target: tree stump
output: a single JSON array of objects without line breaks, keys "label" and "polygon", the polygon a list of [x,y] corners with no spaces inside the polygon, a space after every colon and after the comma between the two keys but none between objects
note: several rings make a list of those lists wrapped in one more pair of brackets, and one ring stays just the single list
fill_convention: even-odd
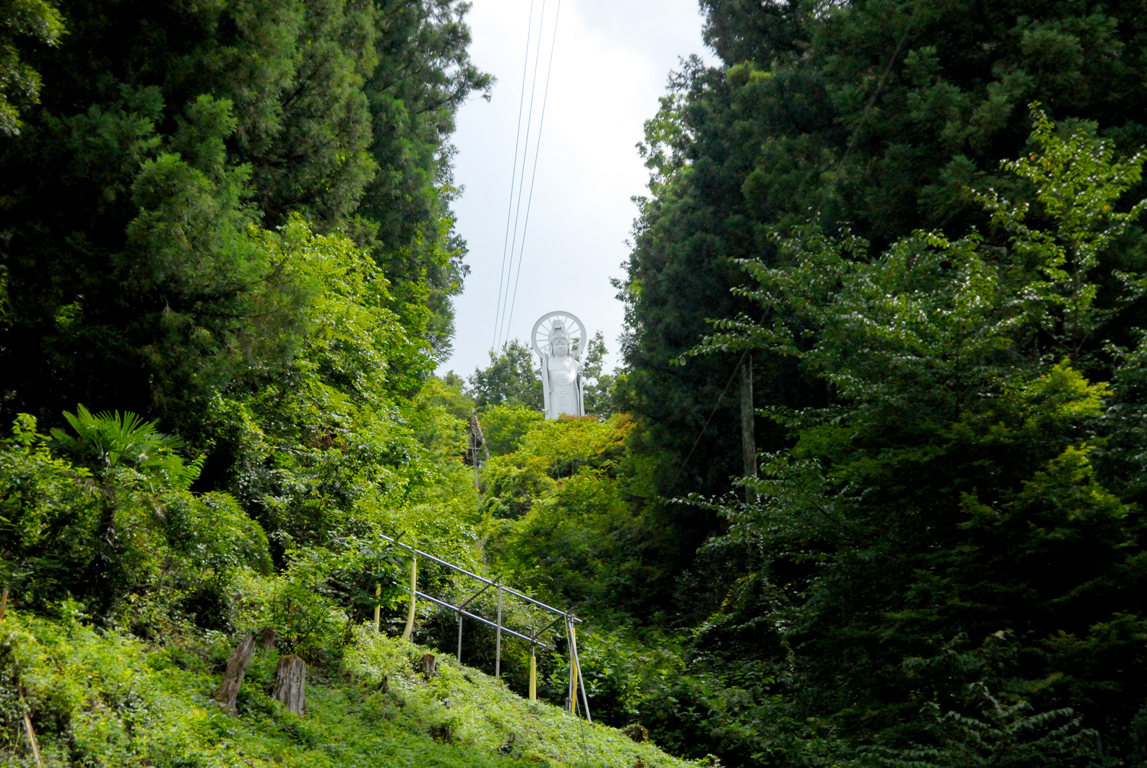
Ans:
[{"label": "tree stump", "polygon": [[236,714],[236,702],[243,680],[251,662],[255,647],[255,637],[249,633],[241,641],[230,656],[222,682],[214,697],[222,703],[224,710],[232,714]]},{"label": "tree stump", "polygon": [[422,659],[422,669],[424,678],[428,681],[436,675],[436,660],[434,654],[425,654]]},{"label": "tree stump", "polygon": [[637,743],[644,743],[650,740],[648,729],[640,724],[632,724],[621,730],[622,734],[628,737]]},{"label": "tree stump", "polygon": [[280,658],[277,666],[275,685],[272,694],[273,698],[285,704],[292,713],[303,716],[306,714],[305,699],[305,686],[306,664],[300,657],[292,655]]}]

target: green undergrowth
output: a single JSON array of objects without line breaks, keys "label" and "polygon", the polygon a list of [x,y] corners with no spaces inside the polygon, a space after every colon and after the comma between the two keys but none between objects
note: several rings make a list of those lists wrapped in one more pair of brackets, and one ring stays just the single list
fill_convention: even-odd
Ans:
[{"label": "green undergrowth", "polygon": [[647,768],[690,765],[646,744],[636,744],[615,729],[585,722],[552,705],[524,700],[492,677],[439,657],[438,675],[427,681],[418,670],[428,649],[358,627],[342,661],[309,664],[305,717],[293,715],[269,696],[278,654],[273,650],[258,650],[239,695],[237,715],[226,715],[211,698],[234,639],[216,633],[154,646],[121,632],[95,630],[65,613],[64,619],[53,620],[11,611],[0,628],[0,720],[0,765],[35,766],[23,728],[23,710],[29,711],[46,766],[147,766],[178,768],[205,766],[382,766],[501,767],[542,765]]}]

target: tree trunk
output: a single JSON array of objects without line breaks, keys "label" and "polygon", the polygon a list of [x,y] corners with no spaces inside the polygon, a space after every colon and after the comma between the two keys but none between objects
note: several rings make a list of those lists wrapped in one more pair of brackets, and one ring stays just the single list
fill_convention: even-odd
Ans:
[{"label": "tree trunk", "polygon": [[216,693],[215,698],[221,702],[225,710],[232,714],[236,714],[236,702],[242,682],[250,665],[255,648],[255,635],[249,634],[244,637],[230,656],[222,683]]},{"label": "tree trunk", "polygon": [[276,679],[272,697],[285,704],[292,713],[303,716],[306,714],[305,699],[305,686],[306,664],[300,657],[292,655],[280,658],[276,671]]},{"label": "tree trunk", "polygon": [[[752,372],[752,357],[746,354],[742,368],[742,380],[740,390],[740,402],[742,437],[743,469],[745,477],[756,477],[757,473],[754,419],[755,414],[754,408]],[[746,486],[745,491],[746,502],[754,501],[754,495],[752,490]]]}]

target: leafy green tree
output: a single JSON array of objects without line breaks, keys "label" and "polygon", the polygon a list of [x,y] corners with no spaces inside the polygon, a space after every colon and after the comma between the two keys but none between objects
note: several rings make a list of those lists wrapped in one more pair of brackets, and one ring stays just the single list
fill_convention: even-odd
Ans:
[{"label": "leafy green tree", "polygon": [[[238,380],[214,394],[207,429],[214,439],[212,458],[205,466],[210,485],[226,487],[245,503],[271,536],[280,565],[289,550],[310,546],[328,546],[335,540],[377,531],[383,508],[402,508],[427,469],[425,453],[406,413],[410,402],[395,396],[395,390],[416,390],[431,363],[411,342],[391,307],[386,283],[371,257],[343,235],[317,235],[297,216],[278,232],[261,234],[261,246],[280,267],[283,281],[298,288],[303,297],[297,328],[290,329],[288,339],[296,345],[290,359]],[[262,335],[283,332],[272,319]],[[258,335],[258,323],[249,330]]]},{"label": "leafy green tree", "polygon": [[536,368],[532,350],[524,343],[516,339],[504,343],[500,353],[490,352],[490,365],[484,369],[478,369],[468,378],[470,394],[479,408],[500,405],[524,405],[542,412],[544,407],[540,368]]},{"label": "leafy green tree", "polygon": [[207,627],[225,624],[224,609],[236,578],[242,573],[265,572],[270,566],[267,537],[230,496],[220,493],[193,494],[187,489],[199,470],[199,462],[186,463],[176,451],[181,443],[130,413],[92,415],[82,407],[67,417],[75,433],[54,429],[51,440],[35,433],[35,419],[24,414],[16,421],[11,438],[0,442],[0,577],[18,604],[50,612],[64,595],[84,601],[93,619],[110,626],[130,613],[125,598],[154,598],[162,610],[194,615]]},{"label": "leafy green tree", "polygon": [[[261,176],[260,158],[244,150],[283,137],[282,102],[312,84],[298,76],[298,42],[308,19],[302,4],[213,5],[177,15],[156,4],[126,2],[68,5],[69,41],[37,64],[54,84],[20,136],[0,146],[4,193],[17,203],[4,209],[0,226],[8,237],[11,316],[4,340],[6,407],[34,411],[48,420],[70,402],[113,402],[132,411],[156,413],[170,427],[186,433],[203,413],[211,390],[222,386],[235,371],[257,366],[242,339],[246,323],[258,315],[256,295],[275,284],[276,269],[258,249],[249,229],[264,214],[252,202],[252,178]],[[307,178],[312,156],[291,183],[308,196],[307,208],[321,207],[351,192],[327,179]],[[331,158],[349,149],[332,141],[327,149]]]},{"label": "leafy green tree", "polygon": [[[734,260],[754,257],[779,266],[785,258],[769,233],[815,218],[828,234],[848,228],[880,251],[921,226],[954,236],[987,223],[987,215],[964,190],[967,185],[1023,197],[1026,187],[997,168],[998,158],[1020,156],[1026,140],[1025,105],[1037,98],[1062,121],[1093,120],[1100,133],[1125,150],[1147,143],[1143,102],[1130,95],[1144,54],[1141,8],[1131,2],[1095,6],[1017,2],[894,0],[753,3],[740,0],[704,0],[704,38],[720,59],[713,67],[691,58],[673,75],[657,116],[648,121],[642,150],[650,169],[650,194],[640,202],[634,247],[619,295],[627,305],[628,335],[622,350],[630,372],[622,390],[631,411],[647,420],[651,434],[649,453],[667,450],[666,493],[721,492],[740,471],[737,396],[730,386],[739,355],[716,355],[681,366],[672,363],[712,330],[707,321],[746,313],[761,322],[760,308],[729,290],[746,282]],[[830,394],[821,382],[804,377],[790,356],[756,355],[753,361],[756,404],[779,403],[798,408],[824,403]],[[1128,235],[1108,256],[1127,269],[1142,263],[1142,240]],[[787,434],[769,419],[756,420],[757,444],[771,451],[786,446]]]},{"label": "leafy green tree", "polygon": [[[656,550],[666,545],[644,506],[635,502],[642,484],[628,455],[627,439],[635,424],[623,413],[602,421],[592,417],[545,420],[537,413],[530,428],[515,441],[511,451],[496,453],[483,471],[486,550],[501,571],[514,575],[515,583],[524,584],[562,602],[579,604],[603,622],[623,621],[624,612],[646,609],[653,600],[650,584],[667,574]],[[526,409],[496,406],[485,413],[505,423]]]},{"label": "leafy green tree", "polygon": [[494,78],[478,69],[469,59],[470,32],[463,19],[470,5],[459,0],[377,0],[376,7],[382,23],[376,45],[379,64],[363,86],[371,109],[371,156],[380,169],[365,189],[359,212],[363,238],[390,281],[403,323],[427,340],[429,349],[439,359],[448,358],[454,330],[451,298],[459,294],[468,269],[464,263],[465,244],[454,230],[448,206],[461,191],[453,182],[451,161],[455,150],[449,142],[458,108],[476,91],[489,100]]},{"label": "leafy green tree", "polygon": [[0,7],[0,135],[18,135],[21,129],[20,108],[38,104],[41,85],[40,75],[33,67],[21,60],[17,39],[30,38],[37,42],[50,46],[58,46],[65,31],[63,20],[56,6],[44,0],[6,0]]},{"label": "leafy green tree", "polygon": [[524,405],[514,404],[512,405],[496,405],[485,407],[480,417],[480,425],[490,453],[495,456],[508,454],[516,450],[525,436],[539,426],[544,420],[543,411]]},{"label": "leafy green tree", "polygon": [[767,324],[748,316],[722,322],[705,346],[722,352],[747,346],[798,359],[804,373],[823,381],[832,399],[822,408],[768,409],[791,433],[793,448],[762,454],[761,479],[747,482],[759,501],[722,508],[730,527],[725,541],[750,549],[755,565],[740,576],[770,598],[748,604],[738,623],[758,618],[770,623],[775,668],[797,715],[830,719],[849,743],[875,742],[891,764],[952,765],[972,758],[1017,765],[1099,756],[1095,729],[1106,753],[1136,763],[1147,658],[1135,638],[1146,630],[1141,556],[1145,542],[1138,484],[1103,469],[1141,451],[1125,417],[1143,409],[1137,391],[1120,383],[1138,375],[1138,340],[1126,348],[1111,344],[1144,292],[1142,277],[1111,269],[1112,252],[1147,204],[1120,205],[1118,198],[1140,182],[1143,155],[1118,162],[1111,142],[1098,140],[1087,124],[1061,134],[1038,112],[1030,152],[1003,167],[1028,183],[1034,205],[994,193],[975,195],[992,214],[991,236],[920,232],[876,254],[856,235],[828,237],[814,227],[801,228],[780,244],[780,267],[756,259],[742,262],[754,285],[742,292],[766,311]]},{"label": "leafy green tree", "polygon": [[584,361],[584,403],[586,414],[605,419],[613,413],[613,395],[616,384],[616,373],[610,374],[604,372],[604,357],[607,353],[602,332],[598,330],[587,345]]}]

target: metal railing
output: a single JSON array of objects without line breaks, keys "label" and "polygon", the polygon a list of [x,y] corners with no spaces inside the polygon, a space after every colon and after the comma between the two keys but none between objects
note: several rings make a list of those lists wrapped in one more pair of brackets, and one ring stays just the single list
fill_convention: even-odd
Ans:
[{"label": "metal railing", "polygon": [[[458,620],[457,660],[461,664],[464,617],[495,628],[496,636],[495,663],[495,677],[500,679],[502,634],[506,634],[529,643],[531,647],[529,693],[530,700],[536,700],[536,650],[547,646],[537,638],[563,621],[569,652],[569,678],[568,699],[570,712],[577,713],[579,692],[587,719],[592,722],[577,647],[575,626],[583,621],[570,611],[560,610],[504,585],[498,580],[491,580],[400,541],[400,537],[395,538],[378,534],[393,545],[407,549],[412,554],[410,591],[411,597],[411,609],[404,637],[409,638],[412,632],[417,598],[425,600],[456,613]],[[475,593],[458,605],[422,592],[417,587],[417,562],[419,558],[438,564],[484,585]],[[528,635],[510,628],[503,623],[503,596],[519,600],[558,617],[540,629],[531,631]],[[475,600],[493,587],[497,596],[497,620],[491,620],[467,609]]]}]

